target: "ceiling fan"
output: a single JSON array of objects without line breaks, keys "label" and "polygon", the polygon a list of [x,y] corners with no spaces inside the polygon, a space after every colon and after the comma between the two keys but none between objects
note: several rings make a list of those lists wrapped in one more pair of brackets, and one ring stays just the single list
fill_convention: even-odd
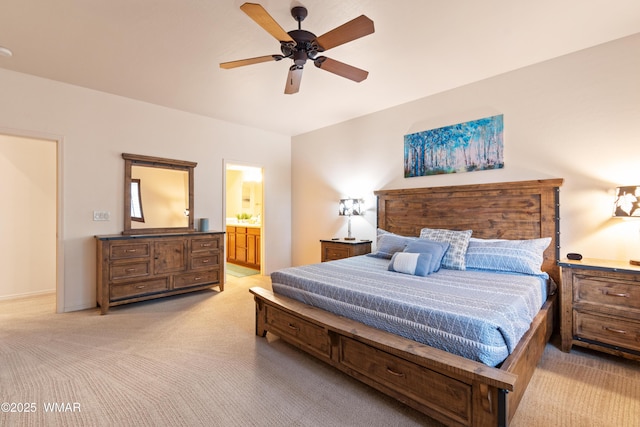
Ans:
[{"label": "ceiling fan", "polygon": [[300,6],[291,8],[291,14],[298,23],[298,29],[287,32],[278,24],[260,4],[245,3],[239,7],[244,12],[260,26],[280,42],[280,47],[282,54],[269,55],[222,63],[219,66],[224,69],[229,69],[259,63],[271,61],[279,61],[286,58],[293,59],[293,64],[289,70],[284,93],[293,94],[299,91],[303,68],[307,60],[312,60],[316,67],[357,82],[361,82],[367,78],[369,72],[318,54],[332,48],[370,34],[374,32],[374,22],[364,15],[358,17],[318,37],[314,34],[301,28],[301,23],[307,16],[307,8]]}]

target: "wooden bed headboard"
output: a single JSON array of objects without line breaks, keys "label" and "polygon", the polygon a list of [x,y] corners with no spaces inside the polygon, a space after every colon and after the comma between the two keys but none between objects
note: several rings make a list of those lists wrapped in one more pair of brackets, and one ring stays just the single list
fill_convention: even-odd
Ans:
[{"label": "wooden bed headboard", "polygon": [[378,197],[377,216],[377,227],[404,236],[418,236],[423,227],[457,230],[473,230],[472,236],[479,238],[530,239],[544,237],[551,237],[551,243],[544,253],[543,269],[559,284],[559,268],[557,264],[559,253],[559,189],[564,179],[545,179],[528,181],[436,187],[411,189],[380,190],[373,192]]}]

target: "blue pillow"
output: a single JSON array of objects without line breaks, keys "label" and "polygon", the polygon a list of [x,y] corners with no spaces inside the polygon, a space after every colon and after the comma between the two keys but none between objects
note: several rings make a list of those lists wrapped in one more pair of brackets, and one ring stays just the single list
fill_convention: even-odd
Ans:
[{"label": "blue pillow", "polygon": [[544,250],[550,245],[551,237],[534,239],[524,240],[485,240],[472,238],[469,243],[465,259],[466,267],[470,269],[477,269],[495,271],[519,273],[533,275],[546,275],[541,269],[543,261],[543,256]]},{"label": "blue pillow", "polygon": [[431,264],[429,269],[429,273],[437,272],[440,268],[444,256],[449,247],[449,242],[439,242],[426,239],[417,239],[409,243],[404,250],[404,252],[417,253],[428,253],[432,255],[431,260]]},{"label": "blue pillow", "polygon": [[430,273],[432,253],[420,253],[396,252],[392,257],[388,267],[388,271],[392,271],[419,276],[426,276]]},{"label": "blue pillow", "polygon": [[445,255],[442,261],[442,266],[445,268],[461,270],[465,270],[465,256],[471,235],[472,235],[472,230],[459,231],[443,229],[437,229],[423,228],[420,234],[420,238],[443,242],[448,242],[450,246]]},{"label": "blue pillow", "polygon": [[397,252],[402,252],[405,248],[407,244],[417,239],[413,237],[407,237],[388,232],[380,229],[378,232],[377,238],[376,251],[367,255],[374,257],[389,259]]}]

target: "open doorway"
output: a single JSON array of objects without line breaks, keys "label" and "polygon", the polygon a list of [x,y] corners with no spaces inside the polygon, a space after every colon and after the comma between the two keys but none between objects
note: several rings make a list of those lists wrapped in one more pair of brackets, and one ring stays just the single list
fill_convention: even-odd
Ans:
[{"label": "open doorway", "polygon": [[58,190],[58,163],[59,141],[28,136],[0,133],[0,178],[3,182],[1,196],[5,206],[0,223],[0,253],[4,254],[0,259],[0,299],[7,300],[57,292],[55,310],[61,313],[63,304],[58,281]]},{"label": "open doorway", "polygon": [[244,277],[261,273],[263,264],[263,252],[262,248],[263,236],[264,210],[262,168],[254,166],[232,163],[226,163],[225,170],[225,214],[226,236],[226,274],[235,277]]}]

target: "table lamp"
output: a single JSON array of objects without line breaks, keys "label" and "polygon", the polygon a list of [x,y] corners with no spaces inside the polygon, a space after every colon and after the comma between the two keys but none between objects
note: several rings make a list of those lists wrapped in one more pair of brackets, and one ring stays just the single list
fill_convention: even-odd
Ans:
[{"label": "table lamp", "polygon": [[[613,216],[620,218],[640,218],[640,186],[624,186],[622,187],[617,187],[615,199]],[[633,265],[640,265],[640,260],[631,259],[629,262]]]},{"label": "table lamp", "polygon": [[348,236],[343,239],[346,240],[355,240],[355,237],[352,236],[351,229],[351,216],[356,215],[362,215],[363,211],[364,204],[364,200],[360,199],[341,199],[339,205],[339,216],[348,216]]}]

